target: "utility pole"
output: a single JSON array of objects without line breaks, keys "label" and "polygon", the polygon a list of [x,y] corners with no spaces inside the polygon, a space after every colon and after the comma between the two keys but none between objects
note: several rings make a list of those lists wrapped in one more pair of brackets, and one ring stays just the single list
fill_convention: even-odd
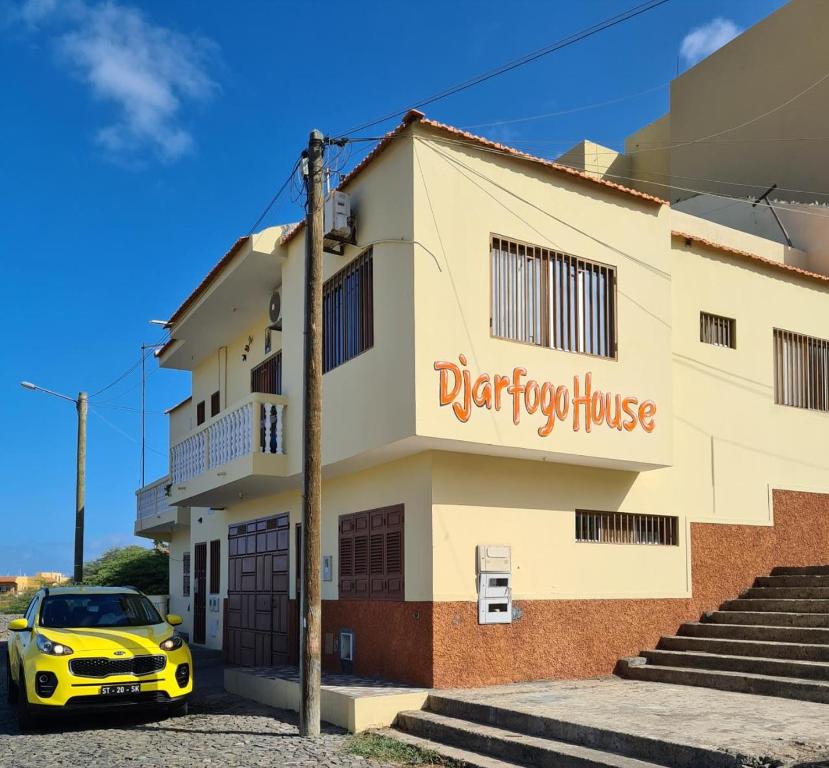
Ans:
[{"label": "utility pole", "polygon": [[82,583],[83,577],[84,523],[85,506],[86,464],[86,447],[88,396],[87,392],[80,392],[76,404],[78,419],[76,470],[76,510],[74,556],[74,572],[73,577],[76,584]]},{"label": "utility pole", "polygon": [[312,130],[306,155],[307,169],[305,176],[307,194],[305,279],[306,283],[304,341],[303,456],[303,559],[301,601],[302,608],[300,632],[301,670],[300,736],[317,737],[320,733],[321,631],[320,537],[321,519],[321,406],[322,384],[322,325],[323,171],[324,137],[320,131]]},{"label": "utility pole", "polygon": [[73,580],[79,584],[83,578],[84,521],[85,505],[86,463],[86,447],[88,396],[87,392],[80,392],[77,399],[34,384],[28,381],[19,382],[23,388],[32,391],[36,391],[51,395],[75,404],[78,417],[76,465],[76,495],[75,518],[74,558]]}]

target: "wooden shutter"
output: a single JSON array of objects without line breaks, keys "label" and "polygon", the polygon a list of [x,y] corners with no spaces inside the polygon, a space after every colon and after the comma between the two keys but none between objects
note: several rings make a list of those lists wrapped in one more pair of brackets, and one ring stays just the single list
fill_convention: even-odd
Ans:
[{"label": "wooden shutter", "polygon": [[209,592],[212,594],[218,594],[220,591],[220,568],[221,546],[220,540],[212,540],[210,543],[210,575]]},{"label": "wooden shutter", "polygon": [[196,412],[196,416],[197,426],[205,422],[205,401],[200,401],[197,405]]},{"label": "wooden shutter", "polygon": [[220,392],[216,390],[211,396],[211,417],[215,416],[221,411],[220,404]]},{"label": "wooden shutter", "polygon": [[381,599],[402,600],[404,595],[403,580],[403,506],[395,506],[341,516],[339,520],[339,599]]}]

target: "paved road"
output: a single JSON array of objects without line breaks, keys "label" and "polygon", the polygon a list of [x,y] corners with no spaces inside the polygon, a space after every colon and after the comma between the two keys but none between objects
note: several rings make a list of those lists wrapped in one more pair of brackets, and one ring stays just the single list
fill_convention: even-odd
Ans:
[{"label": "paved road", "polygon": [[341,752],[348,736],[340,729],[326,728],[321,739],[311,742],[298,737],[295,714],[261,706],[225,693],[221,686],[221,662],[215,657],[198,657],[196,661],[197,694],[192,698],[189,716],[173,719],[158,719],[158,715],[131,713],[53,719],[34,733],[19,734],[14,713],[6,703],[5,678],[5,642],[0,642],[0,767],[52,768],[56,766],[118,768],[125,766],[145,768],[181,768],[188,766],[324,766],[378,768],[379,764]]}]

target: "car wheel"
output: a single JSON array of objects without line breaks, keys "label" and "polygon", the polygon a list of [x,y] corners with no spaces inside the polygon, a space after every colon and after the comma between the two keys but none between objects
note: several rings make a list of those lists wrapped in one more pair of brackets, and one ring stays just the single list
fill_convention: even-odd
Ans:
[{"label": "car wheel", "polygon": [[188,715],[189,709],[189,702],[185,700],[172,705],[169,710],[169,716],[174,718],[181,717]]},{"label": "car wheel", "polygon": [[11,661],[8,652],[6,654],[6,682],[7,686],[6,695],[7,703],[14,705],[17,700],[17,689],[11,674]]},{"label": "car wheel", "polygon": [[32,712],[28,699],[24,673],[21,666],[18,677],[16,709],[17,719],[19,730],[23,732],[33,729],[35,723],[35,718]]}]

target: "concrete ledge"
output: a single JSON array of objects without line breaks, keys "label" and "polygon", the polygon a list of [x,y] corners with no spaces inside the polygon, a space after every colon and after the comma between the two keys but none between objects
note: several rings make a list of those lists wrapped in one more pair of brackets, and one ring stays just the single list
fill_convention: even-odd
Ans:
[{"label": "concrete ledge", "polygon": [[[378,681],[343,675],[323,675],[320,702],[322,719],[354,733],[376,728],[383,728],[391,726],[401,711],[421,709],[425,705],[429,693],[428,689],[405,687]],[[300,687],[296,670],[289,668],[260,668],[226,667],[224,671],[224,686],[226,691],[275,708],[299,711]]]}]

